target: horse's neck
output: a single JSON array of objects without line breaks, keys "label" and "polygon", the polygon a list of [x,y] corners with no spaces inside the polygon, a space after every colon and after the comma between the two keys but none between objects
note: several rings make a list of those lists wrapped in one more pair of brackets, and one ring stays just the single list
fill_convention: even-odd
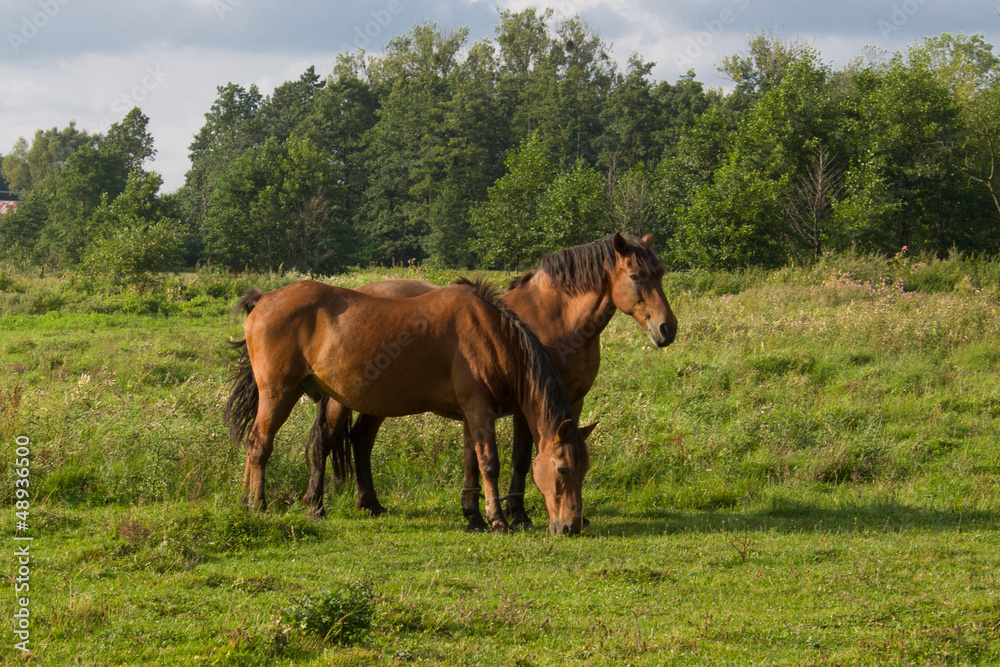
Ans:
[{"label": "horse's neck", "polygon": [[548,346],[569,339],[590,341],[598,338],[617,310],[608,289],[597,290],[571,294],[554,286],[549,278],[543,271],[539,271],[531,282],[515,291],[524,291],[516,297],[522,302],[521,308],[514,304],[515,311],[529,315],[525,318]]}]

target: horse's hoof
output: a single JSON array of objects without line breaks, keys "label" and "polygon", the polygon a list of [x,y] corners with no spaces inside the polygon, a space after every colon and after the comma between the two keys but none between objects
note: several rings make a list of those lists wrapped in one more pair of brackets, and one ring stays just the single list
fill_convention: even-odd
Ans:
[{"label": "horse's hoof", "polygon": [[583,528],[585,528],[589,527],[591,522],[590,522],[588,518],[584,517],[583,516],[582,523]]},{"label": "horse's hoof", "polygon": [[476,519],[474,520],[470,520],[466,528],[466,532],[471,533],[480,533],[489,531],[489,526],[481,519]]},{"label": "horse's hoof", "polygon": [[534,527],[533,523],[526,514],[522,514],[510,517],[510,527],[518,529],[529,530]]},{"label": "horse's hoof", "polygon": [[492,524],[491,531],[492,533],[505,535],[511,533],[510,527],[504,522],[497,521]]},{"label": "horse's hoof", "polygon": [[377,500],[370,503],[362,503],[360,502],[355,505],[357,510],[366,512],[368,516],[375,517],[379,516],[387,512],[386,508],[382,506]]},{"label": "horse's hoof", "polygon": [[253,513],[262,513],[266,511],[267,507],[266,501],[256,501],[246,497],[241,503],[243,509]]}]

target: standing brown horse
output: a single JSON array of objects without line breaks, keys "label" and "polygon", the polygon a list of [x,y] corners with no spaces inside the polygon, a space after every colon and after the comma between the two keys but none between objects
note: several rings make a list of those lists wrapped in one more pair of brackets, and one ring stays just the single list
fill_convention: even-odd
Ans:
[{"label": "standing brown horse", "polygon": [[[641,239],[617,233],[589,244],[574,247],[543,257],[540,268],[515,279],[503,299],[537,334],[550,353],[571,395],[574,417],[579,418],[584,398],[594,383],[600,364],[600,335],[617,309],[633,317],[647,332],[657,347],[668,346],[676,337],[677,321],[662,290],[663,267],[653,252],[651,234]],[[333,400],[322,399],[306,453],[311,462],[310,486],[303,500],[318,517],[323,515],[323,492],[326,457],[331,452],[335,477],[342,479],[349,474],[352,448],[358,493],[357,507],[378,515],[384,511],[374,488],[371,470],[371,451],[382,418],[362,413],[349,429],[344,407]],[[531,431],[522,416],[514,412],[513,472],[506,504],[513,524],[531,526],[524,505],[525,482],[532,455]],[[429,282],[409,280],[392,280],[367,284],[359,290],[380,296],[412,297],[438,289]]]},{"label": "standing brown horse", "polygon": [[[465,483],[462,495],[463,510],[473,529],[507,530],[498,490],[499,465],[496,450],[494,419],[516,407],[526,418],[540,451],[532,467],[534,479],[545,498],[552,532],[578,533],[582,527],[582,483],[589,464],[584,438],[573,417],[572,403],[555,366],[536,337],[487,284],[461,283],[409,299],[379,298],[313,281],[302,281],[268,293],[249,291],[236,306],[248,312],[239,373],[224,414],[235,442],[246,438],[247,448],[244,484],[251,507],[265,507],[264,478],[275,435],[303,393],[315,398],[328,395],[347,408],[381,418],[431,412],[464,422]],[[479,509],[479,473],[484,481],[488,524],[484,522]]]}]

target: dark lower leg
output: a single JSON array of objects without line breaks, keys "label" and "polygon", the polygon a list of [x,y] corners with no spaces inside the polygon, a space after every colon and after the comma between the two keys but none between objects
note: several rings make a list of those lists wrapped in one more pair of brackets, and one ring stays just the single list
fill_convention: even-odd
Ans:
[{"label": "dark lower leg", "polygon": [[507,501],[507,514],[512,526],[530,528],[533,524],[526,512],[524,499],[526,487],[526,479],[530,469],[533,450],[533,441],[530,429],[520,411],[515,411],[513,418],[514,431],[512,449],[512,471]]},{"label": "dark lower leg", "polygon": [[378,500],[374,484],[371,466],[371,455],[377,433],[383,420],[382,418],[360,414],[350,430],[350,436],[355,462],[355,471],[357,486],[357,498],[356,507],[360,510],[365,510],[371,515],[375,516],[385,513],[385,509]]},{"label": "dark lower leg", "polygon": [[461,500],[464,515],[468,521],[467,530],[471,532],[481,532],[489,530],[489,526],[483,518],[480,509],[480,494],[481,496],[478,458],[476,453],[475,445],[467,434],[464,439],[463,458],[464,473]]}]

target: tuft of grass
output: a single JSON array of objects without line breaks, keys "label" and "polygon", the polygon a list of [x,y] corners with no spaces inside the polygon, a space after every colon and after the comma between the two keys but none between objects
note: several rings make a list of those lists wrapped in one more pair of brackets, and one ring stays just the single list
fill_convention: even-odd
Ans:
[{"label": "tuft of grass", "polygon": [[355,644],[367,637],[371,631],[376,611],[376,597],[369,582],[355,582],[347,584],[342,588],[306,595],[295,601],[292,606],[282,612],[281,618],[283,623],[297,631],[318,636],[324,640],[337,645]]}]

